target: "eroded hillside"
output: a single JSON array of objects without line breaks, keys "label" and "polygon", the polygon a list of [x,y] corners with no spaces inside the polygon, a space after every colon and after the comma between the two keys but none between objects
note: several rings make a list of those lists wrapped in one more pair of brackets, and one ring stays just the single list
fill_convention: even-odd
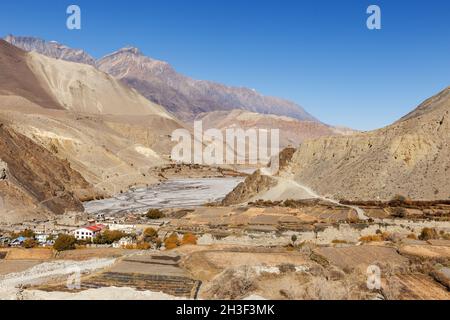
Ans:
[{"label": "eroded hillside", "polygon": [[295,176],[295,180],[312,188],[320,194],[340,199],[387,200],[398,194],[417,200],[441,200],[450,198],[450,147],[450,126],[449,122],[450,102],[450,87],[420,105],[412,114],[389,126],[375,131],[348,136],[326,137],[304,142],[294,155],[290,170]]},{"label": "eroded hillside", "polygon": [[4,125],[0,124],[0,157],[2,165],[2,176],[0,182],[0,186],[2,197],[2,206],[0,210],[0,222],[17,222],[27,217],[40,218],[53,214],[62,214],[70,210],[83,211],[82,200],[95,197],[100,195],[92,187],[79,173],[72,169],[69,163],[56,157],[49,151],[35,143],[30,139]]}]

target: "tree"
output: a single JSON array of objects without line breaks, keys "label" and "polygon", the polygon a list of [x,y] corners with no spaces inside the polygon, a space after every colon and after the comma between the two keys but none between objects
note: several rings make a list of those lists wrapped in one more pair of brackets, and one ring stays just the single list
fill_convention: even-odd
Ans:
[{"label": "tree", "polygon": [[58,251],[72,250],[75,249],[76,239],[74,236],[65,234],[60,234],[56,240],[54,244],[53,248]]},{"label": "tree", "polygon": [[37,242],[33,239],[29,238],[30,239],[27,239],[23,242],[22,246],[25,248],[30,249],[28,248],[33,248],[37,246]]},{"label": "tree", "polygon": [[196,245],[197,243],[197,238],[194,234],[190,233],[183,234],[182,245],[192,244],[190,245]]},{"label": "tree", "polygon": [[297,236],[296,235],[292,235],[291,237],[292,245],[295,246],[295,242],[297,241]]},{"label": "tree", "polygon": [[27,238],[34,238],[35,236],[35,235],[34,231],[33,231],[29,229],[26,229],[24,230],[20,232],[19,231],[19,236],[21,236]]},{"label": "tree", "polygon": [[169,237],[165,239],[164,243],[167,250],[173,249],[179,246],[180,244],[178,237],[179,236],[175,233],[172,233]]},{"label": "tree", "polygon": [[160,211],[162,210],[156,209],[149,209],[146,215],[147,218],[150,219],[157,220],[155,219],[160,219],[164,217],[164,214]]},{"label": "tree", "polygon": [[153,241],[156,237],[157,239],[158,234],[156,230],[150,227],[145,229],[143,234],[145,241]]},{"label": "tree", "polygon": [[435,239],[439,239],[439,236],[435,228],[430,228],[424,227],[426,228],[423,228],[420,235],[419,234],[419,239],[425,241]]},{"label": "tree", "polygon": [[392,211],[392,216],[400,218],[406,218],[408,214],[406,209],[402,207],[394,207]]},{"label": "tree", "polygon": [[127,235],[123,232],[118,230],[105,230],[105,231],[97,235],[93,240],[94,244],[111,244],[121,239]]}]

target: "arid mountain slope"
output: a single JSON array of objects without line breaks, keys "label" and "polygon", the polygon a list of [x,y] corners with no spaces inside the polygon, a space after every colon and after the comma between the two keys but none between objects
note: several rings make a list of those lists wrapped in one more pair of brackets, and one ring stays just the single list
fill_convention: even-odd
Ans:
[{"label": "arid mountain slope", "polygon": [[36,53],[29,53],[29,58],[28,62],[39,81],[47,86],[52,95],[67,110],[78,112],[96,114],[137,115],[149,115],[154,114],[168,118],[172,118],[162,107],[149,101],[135,91],[125,86],[110,76],[98,71],[94,67],[82,64],[77,64],[60,60],[52,59]]},{"label": "arid mountain slope", "polygon": [[215,128],[222,130],[229,128],[241,128],[245,130],[250,129],[279,129],[280,135],[280,148],[284,148],[290,146],[297,146],[305,140],[312,139],[324,136],[332,136],[338,134],[349,134],[354,131],[349,130],[345,131],[328,126],[324,124],[313,121],[304,121],[284,116],[267,115],[250,112],[243,110],[234,110],[230,111],[217,111],[200,114],[195,120],[202,121],[204,129]]},{"label": "arid mountain slope", "polygon": [[450,87],[426,101],[410,114],[392,125],[375,131],[347,136],[326,137],[304,142],[293,156],[290,169],[298,182],[312,188],[321,195],[330,196],[338,199],[361,200],[388,200],[398,194],[417,200],[441,200],[450,198],[450,116]]},{"label": "arid mountain slope", "polygon": [[170,138],[172,131],[184,126],[161,107],[149,101],[139,94],[105,73],[87,65],[48,58],[34,52],[27,53],[0,39],[0,117],[9,123],[10,127],[44,147],[60,159],[67,159],[73,167],[90,183],[106,194],[115,194],[136,184],[151,184],[159,181],[146,172],[149,168],[167,163],[172,143]]},{"label": "arid mountain slope", "polygon": [[73,62],[77,62],[96,66],[101,70],[110,74],[129,86],[134,88],[149,100],[161,105],[183,120],[192,120],[200,113],[219,110],[241,109],[264,114],[273,114],[292,117],[301,120],[318,121],[298,105],[292,102],[283,99],[263,96],[255,91],[247,88],[230,87],[217,83],[195,80],[178,73],[167,63],[144,56],[137,48],[124,48],[97,61],[81,50],[73,49],[53,41],[49,42],[34,37],[18,37],[9,35],[4,40],[24,50],[36,52],[49,57]]},{"label": "arid mountain slope", "polygon": [[[12,96],[24,98],[43,108],[64,109],[69,111],[93,114],[138,115],[154,115],[174,119],[163,107],[149,101],[132,89],[127,87],[112,77],[88,65],[53,59],[34,52],[27,53],[0,39],[0,66],[2,71],[0,81],[0,94],[6,96]],[[8,103],[15,106],[14,101],[9,98]],[[8,107],[3,100],[3,108]]]},{"label": "arid mountain slope", "polygon": [[0,222],[17,222],[29,218],[43,218],[52,214],[61,214],[71,210],[82,211],[83,207],[80,200],[97,195],[90,184],[77,172],[72,169],[69,163],[56,157],[50,152],[2,123],[0,125],[0,158],[1,168],[0,191],[1,195]]},{"label": "arid mountain slope", "polygon": [[198,113],[220,110],[242,109],[265,114],[275,114],[288,116],[303,120],[318,121],[296,104],[282,99],[271,97],[265,97],[253,90],[245,88],[230,87],[220,84],[207,81],[200,81],[192,79],[178,73],[166,62],[155,60],[145,56],[137,48],[124,48],[99,60],[97,64],[100,70],[108,73],[121,80],[138,91],[150,100],[162,105],[182,119],[191,121]]},{"label": "arid mountain slope", "polygon": [[73,49],[66,46],[58,43],[54,41],[46,41],[38,38],[32,37],[19,37],[11,35],[8,35],[4,40],[26,51],[33,51],[44,55],[52,58],[64,60],[72,62],[82,63],[91,65],[95,66],[96,62],[95,59],[82,50],[78,49]]},{"label": "arid mountain slope", "polygon": [[59,109],[63,109],[62,107],[50,93],[47,89],[45,85],[41,83],[28,64],[28,53],[17,48],[0,39],[0,96],[3,97],[1,107],[4,108],[10,106],[15,110],[17,106],[15,103],[19,101],[29,105],[38,105],[44,108]]}]

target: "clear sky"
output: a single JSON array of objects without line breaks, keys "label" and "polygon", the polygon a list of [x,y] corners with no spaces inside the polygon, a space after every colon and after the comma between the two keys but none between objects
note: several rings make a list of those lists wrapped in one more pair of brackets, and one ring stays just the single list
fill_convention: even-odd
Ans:
[{"label": "clear sky", "polygon": [[[169,62],[180,72],[197,79],[212,80],[230,85],[254,88],[263,94],[282,97],[295,101],[323,122],[365,130],[378,128],[389,124],[408,112],[425,99],[450,85],[450,1],[446,0],[369,0],[291,0],[126,0],[52,0],[16,0],[0,2],[0,31],[3,36],[7,34],[36,36],[85,50],[96,58],[128,45],[139,47],[146,55]],[[71,4],[80,5],[82,12],[82,30],[70,32],[66,27],[66,7]],[[378,4],[382,11],[382,30],[368,30],[366,26],[366,9],[371,4]]]}]

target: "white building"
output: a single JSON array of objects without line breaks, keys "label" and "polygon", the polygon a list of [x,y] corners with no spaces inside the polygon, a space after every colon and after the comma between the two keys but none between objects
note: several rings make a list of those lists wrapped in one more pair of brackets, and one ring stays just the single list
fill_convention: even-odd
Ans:
[{"label": "white building", "polygon": [[95,225],[91,226],[80,228],[74,231],[74,235],[77,240],[91,240],[97,236],[105,227],[104,225]]},{"label": "white building", "polygon": [[137,242],[130,237],[125,237],[121,239],[120,240],[113,243],[113,247],[116,248],[124,248],[129,245],[133,245]]}]

